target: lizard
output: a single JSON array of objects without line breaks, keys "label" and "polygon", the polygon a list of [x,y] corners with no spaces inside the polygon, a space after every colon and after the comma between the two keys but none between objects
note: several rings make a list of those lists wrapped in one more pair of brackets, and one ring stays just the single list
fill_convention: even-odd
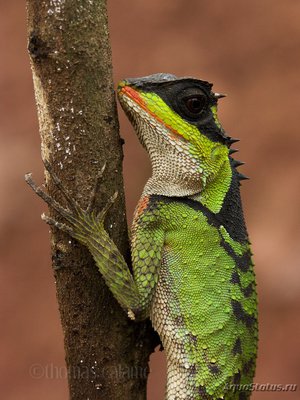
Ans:
[{"label": "lizard", "polygon": [[103,210],[96,215],[91,206],[85,210],[72,198],[50,167],[49,161],[44,163],[54,182],[67,200],[68,208],[64,208],[35,183],[29,173],[26,177],[27,184],[65,219],[65,224],[43,214],[42,218],[49,224],[69,234],[89,249],[106,283],[119,303],[131,319],[139,320],[149,318],[160,337],[167,358],[167,375],[166,400],[244,400],[250,397],[250,388],[255,372],[258,333],[256,284],[251,249],[242,209],[239,184],[247,177],[236,170],[243,163],[231,157],[237,150],[230,148],[238,140],[227,135],[217,116],[218,100],[226,95],[212,92],[212,83],[191,77],[178,77],[171,74],[160,73],[140,78],[131,78],[121,81],[118,86],[118,97],[121,105],[136,131],[139,140],[148,153],[152,168],[152,174],[145,186],[135,211],[131,231],[131,248],[132,272],[105,230],[104,223],[106,213],[115,200],[117,192],[110,198]]}]

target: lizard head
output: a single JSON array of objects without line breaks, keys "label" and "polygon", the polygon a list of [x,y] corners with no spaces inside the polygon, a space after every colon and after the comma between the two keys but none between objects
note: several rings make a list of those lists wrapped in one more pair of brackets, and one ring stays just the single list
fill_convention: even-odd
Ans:
[{"label": "lizard head", "polygon": [[212,92],[212,84],[205,81],[187,77],[179,78],[173,75],[161,73],[140,78],[127,79],[119,83],[118,90],[118,95],[121,105],[135,129],[140,141],[147,151],[150,157],[153,174],[146,186],[146,191],[151,194],[160,194],[170,196],[191,196],[201,193],[213,181],[221,175],[227,186],[230,186],[231,170],[229,158],[230,146],[236,140],[227,136],[217,117],[217,102],[223,95]]}]

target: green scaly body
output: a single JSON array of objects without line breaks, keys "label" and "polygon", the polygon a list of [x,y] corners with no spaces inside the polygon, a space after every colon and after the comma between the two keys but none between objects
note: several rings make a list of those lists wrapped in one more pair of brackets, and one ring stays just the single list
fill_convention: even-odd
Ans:
[{"label": "green scaly body", "polygon": [[150,318],[162,341],[167,357],[167,400],[239,400],[248,399],[251,393],[246,390],[233,390],[236,384],[251,384],[254,375],[257,343],[257,314],[255,280],[248,237],[242,211],[239,188],[240,180],[246,178],[235,170],[240,163],[231,158],[230,145],[236,141],[226,135],[217,118],[217,101],[222,95],[214,94],[209,83],[191,78],[180,78],[167,74],[157,74],[148,77],[125,80],[119,84],[118,92],[121,104],[136,130],[141,142],[149,154],[152,166],[152,175],[147,183],[135,213],[131,236],[133,276],[130,272],[124,260],[104,229],[103,223],[106,210],[96,216],[91,212],[83,210],[66,196],[72,210],[65,210],[50,198],[28,178],[33,189],[65,218],[68,224],[60,224],[48,217],[44,217],[48,223],[66,231],[89,248],[104,279],[118,301],[132,319]]},{"label": "green scaly body", "polygon": [[[168,399],[213,399],[222,398],[225,394],[226,399],[243,399],[241,392],[234,392],[231,385],[239,383],[243,384],[252,382],[255,365],[256,343],[256,300],[254,276],[248,241],[241,242],[232,239],[225,228],[212,213],[193,200],[185,200],[160,196],[150,196],[147,207],[135,222],[134,235],[139,236],[139,231],[146,225],[153,234],[156,230],[148,225],[156,225],[164,237],[164,242],[158,281],[151,306],[150,315],[154,327],[158,332],[167,353],[168,373]],[[133,251],[136,278],[142,282],[151,282],[153,277],[143,280],[150,267],[145,268],[148,252],[144,250],[153,238],[144,234],[137,247],[134,244]],[[141,269],[137,267],[140,261]]]}]

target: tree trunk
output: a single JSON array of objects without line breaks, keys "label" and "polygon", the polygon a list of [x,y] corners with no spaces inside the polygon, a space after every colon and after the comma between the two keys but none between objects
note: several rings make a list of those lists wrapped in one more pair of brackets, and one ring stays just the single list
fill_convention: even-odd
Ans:
[{"label": "tree trunk", "polygon": [[[98,170],[107,162],[101,192],[97,194],[96,208],[100,210],[111,195],[117,190],[119,195],[107,218],[107,230],[123,255],[129,260],[128,241],[122,175],[122,146],[118,131],[118,124],[112,78],[111,51],[109,41],[106,4],[106,0],[27,0],[29,46],[41,137],[42,157],[49,160],[54,171],[80,204],[85,207]],[[62,232],[52,229],[52,258],[65,345],[65,350],[71,400],[93,399],[114,400],[145,399],[149,356],[158,342],[149,323],[135,323],[130,321],[111,295],[87,250]],[[46,182],[49,193],[59,201],[64,202],[47,173]],[[59,219],[54,210],[50,210],[51,215]]]}]

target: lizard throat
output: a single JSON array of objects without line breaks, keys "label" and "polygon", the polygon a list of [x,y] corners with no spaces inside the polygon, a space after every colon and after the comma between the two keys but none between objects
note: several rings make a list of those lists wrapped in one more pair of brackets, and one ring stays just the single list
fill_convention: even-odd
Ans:
[{"label": "lizard throat", "polygon": [[152,168],[152,175],[146,184],[144,190],[144,194],[154,194],[168,196],[179,196],[179,197],[195,195],[201,193],[202,186],[201,177],[201,169],[199,168],[199,164],[184,152],[176,149],[169,143],[164,140],[162,140],[159,146],[155,146],[155,150],[151,151],[151,145],[148,149]]},{"label": "lizard throat", "polygon": [[202,170],[199,163],[199,160],[190,154],[188,141],[177,135],[155,118],[143,108],[137,109],[137,105],[133,99],[125,97],[122,104],[134,128],[141,143],[145,148],[150,158],[152,169],[152,176],[148,181],[144,189],[144,195],[154,194],[168,196],[189,196],[197,194],[201,192],[202,184]]}]

